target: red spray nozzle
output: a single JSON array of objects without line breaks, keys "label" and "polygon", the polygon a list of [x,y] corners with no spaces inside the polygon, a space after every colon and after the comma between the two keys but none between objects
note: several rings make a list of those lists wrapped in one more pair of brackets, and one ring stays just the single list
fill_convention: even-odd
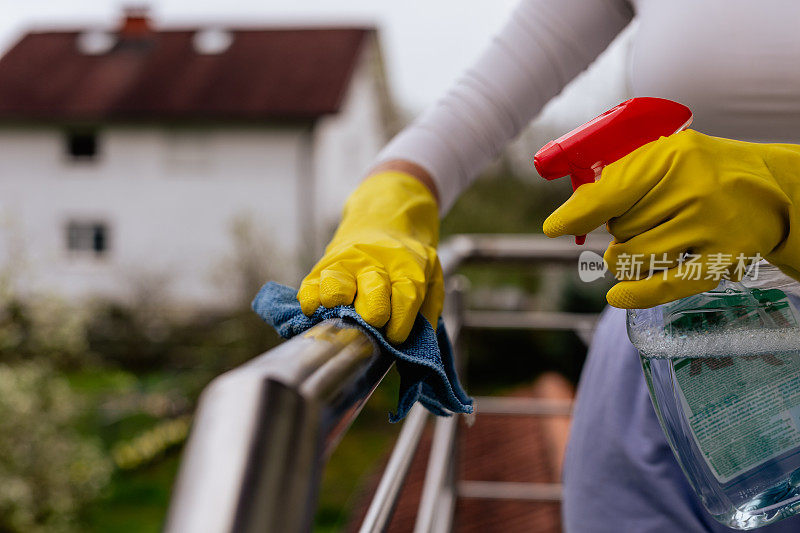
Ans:
[{"label": "red spray nozzle", "polygon": [[[550,181],[570,174],[573,190],[584,184],[593,182],[600,174],[603,167],[619,159],[638,148],[663,136],[667,136],[687,128],[692,122],[692,113],[686,106],[670,100],[650,97],[641,97],[627,100],[557,139],[546,144],[534,156],[534,165],[541,176]],[[576,236],[576,244],[583,244],[586,236]]]}]

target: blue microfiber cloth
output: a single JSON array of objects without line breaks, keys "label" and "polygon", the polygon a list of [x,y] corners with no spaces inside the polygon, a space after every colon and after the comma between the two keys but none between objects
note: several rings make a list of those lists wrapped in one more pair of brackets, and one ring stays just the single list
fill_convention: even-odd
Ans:
[{"label": "blue microfiber cloth", "polygon": [[453,351],[441,319],[436,331],[422,315],[417,316],[408,339],[400,345],[391,345],[380,330],[368,324],[357,314],[352,306],[339,306],[329,309],[321,307],[310,317],[304,315],[296,298],[296,290],[270,281],[259,291],[252,304],[252,309],[284,338],[290,338],[305,331],[326,319],[341,318],[359,326],[377,342],[383,350],[394,358],[401,379],[397,412],[389,416],[390,422],[396,422],[404,418],[417,399],[431,412],[440,416],[450,416],[450,413],[473,413],[472,399],[468,397],[460,385],[455,371]]}]

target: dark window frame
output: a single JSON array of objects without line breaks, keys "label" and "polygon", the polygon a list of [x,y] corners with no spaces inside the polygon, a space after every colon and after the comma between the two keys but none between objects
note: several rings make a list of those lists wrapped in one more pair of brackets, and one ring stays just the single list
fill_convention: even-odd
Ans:
[{"label": "dark window frame", "polygon": [[111,227],[109,223],[103,220],[70,219],[64,224],[66,250],[71,254],[86,256],[101,257],[107,256],[111,250]]},{"label": "dark window frame", "polygon": [[99,134],[96,129],[69,129],[64,132],[64,148],[67,159],[73,162],[93,162],[98,160],[100,156],[100,149]]}]

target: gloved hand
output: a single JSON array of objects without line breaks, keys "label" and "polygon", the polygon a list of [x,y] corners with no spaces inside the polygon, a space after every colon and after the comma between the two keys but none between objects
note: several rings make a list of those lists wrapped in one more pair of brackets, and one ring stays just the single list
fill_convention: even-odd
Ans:
[{"label": "gloved hand", "polygon": [[379,328],[386,325],[386,335],[390,342],[399,344],[407,338],[419,311],[435,328],[442,310],[444,295],[442,272],[436,251],[439,234],[438,203],[426,186],[409,174],[391,171],[379,173],[366,179],[348,198],[340,225],[321,259],[303,281],[297,295],[304,314],[311,315],[321,304],[327,308],[354,303],[356,312],[368,323]]},{"label": "gloved hand", "polygon": [[[607,300],[612,306],[624,308],[646,308],[712,289],[720,282],[711,275],[721,268],[731,279],[738,281],[742,275],[737,258],[761,256],[793,278],[800,279],[800,146],[783,144],[755,144],[712,137],[688,130],[649,143],[604,168],[599,181],[581,187],[544,222],[543,232],[550,237],[568,234],[586,234],[605,222],[614,239],[603,256],[612,273],[627,271],[627,275],[607,293]],[[686,253],[700,255],[701,275],[692,276],[682,258]],[[643,254],[645,260],[640,275],[628,267],[632,254]],[[649,263],[652,253],[658,263]]]}]

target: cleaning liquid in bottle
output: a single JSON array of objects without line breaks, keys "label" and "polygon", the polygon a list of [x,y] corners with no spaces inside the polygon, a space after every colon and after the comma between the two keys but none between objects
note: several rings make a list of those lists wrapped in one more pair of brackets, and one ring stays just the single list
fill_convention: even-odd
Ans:
[{"label": "cleaning liquid in bottle", "polygon": [[752,529],[800,513],[800,284],[784,275],[776,268],[763,261],[741,282],[722,281],[714,290],[648,309],[629,310],[627,320],[629,337],[639,352],[646,380],[657,415],[678,462],[708,511],[720,522],[735,529]]}]

